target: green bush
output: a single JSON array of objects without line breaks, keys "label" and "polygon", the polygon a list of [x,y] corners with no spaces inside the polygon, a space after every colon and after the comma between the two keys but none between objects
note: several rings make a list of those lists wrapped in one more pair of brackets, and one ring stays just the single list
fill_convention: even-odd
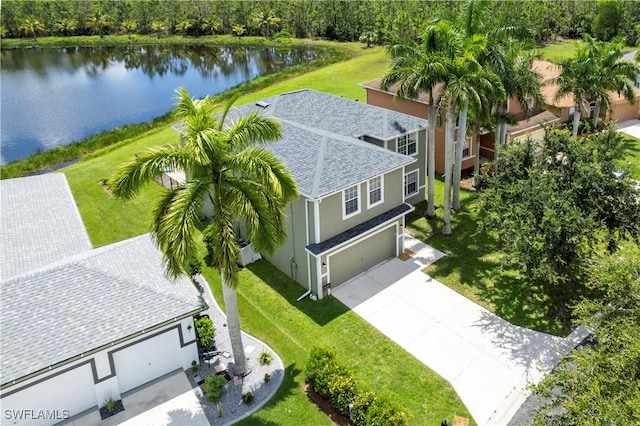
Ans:
[{"label": "green bush", "polygon": [[248,404],[252,402],[254,398],[254,396],[252,392],[250,390],[242,395],[242,399],[244,403]]},{"label": "green bush", "polygon": [[222,393],[222,391],[227,382],[223,376],[217,375],[213,375],[205,378],[205,395],[210,401],[214,401],[219,398]]},{"label": "green bush", "polygon": [[354,404],[352,415],[355,425],[403,426],[407,424],[407,417],[400,407],[384,399],[380,398],[373,392],[359,392],[355,375],[349,370],[337,363],[335,354],[330,348],[311,348],[310,356],[305,369],[305,378],[308,384],[320,395],[328,399],[332,406],[342,414],[349,415],[349,405]]},{"label": "green bush", "polygon": [[215,327],[211,319],[206,317],[202,317],[195,322],[196,333],[199,339],[201,346],[208,348],[215,335]]},{"label": "green bush", "polygon": [[351,372],[344,368],[341,367],[336,370],[328,384],[329,390],[329,400],[332,406],[344,415],[349,415],[349,404],[353,403],[358,392],[355,375]]},{"label": "green bush", "polygon": [[261,352],[259,359],[261,365],[266,365],[270,364],[272,360],[272,354],[266,351],[262,351],[264,352]]}]

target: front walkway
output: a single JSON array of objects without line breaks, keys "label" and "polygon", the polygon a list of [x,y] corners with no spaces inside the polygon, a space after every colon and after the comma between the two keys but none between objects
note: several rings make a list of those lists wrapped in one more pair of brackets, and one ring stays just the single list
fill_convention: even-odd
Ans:
[{"label": "front walkway", "polygon": [[516,326],[495,315],[423,273],[422,268],[440,258],[443,254],[413,238],[406,237],[407,247],[417,254],[405,262],[398,259],[392,259],[358,276],[333,290],[333,295],[390,338],[451,383],[477,423],[481,425],[506,425],[529,394],[527,384],[537,382],[556,365],[560,358],[573,347],[569,340]]},{"label": "front walkway", "polygon": [[617,122],[617,127],[620,131],[638,139],[640,139],[640,120],[630,120],[618,123]]}]

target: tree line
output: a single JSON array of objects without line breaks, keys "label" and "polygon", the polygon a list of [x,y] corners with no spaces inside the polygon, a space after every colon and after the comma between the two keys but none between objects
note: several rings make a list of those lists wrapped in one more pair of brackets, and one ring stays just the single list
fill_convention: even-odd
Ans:
[{"label": "tree line", "polygon": [[[456,17],[464,13],[464,2],[436,0],[271,0],[255,1],[191,0],[178,1],[166,0],[3,0],[0,12],[2,20],[0,31],[1,37],[36,37],[40,35],[56,35],[60,36],[122,34],[181,34],[191,36],[222,34],[271,36],[282,31],[298,38],[314,38],[319,37],[340,41],[363,40],[370,44],[387,44],[402,39],[418,39],[426,23],[438,16]],[[490,0],[485,25],[489,27],[512,26],[527,40],[538,43],[559,37],[579,38],[588,33],[604,42],[616,36],[623,36],[629,44],[635,44],[640,37],[640,26],[637,18],[640,14],[640,2],[633,0],[594,1],[572,0]]]}]

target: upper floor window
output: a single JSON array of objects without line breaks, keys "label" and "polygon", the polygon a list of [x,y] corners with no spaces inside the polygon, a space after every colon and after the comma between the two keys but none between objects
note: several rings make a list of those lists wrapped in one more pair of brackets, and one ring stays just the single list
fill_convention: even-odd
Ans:
[{"label": "upper floor window", "polygon": [[404,194],[405,198],[411,197],[419,192],[418,179],[419,174],[419,170],[415,170],[405,174],[404,179]]},{"label": "upper floor window", "polygon": [[417,146],[416,137],[415,133],[406,134],[401,136],[397,138],[397,152],[406,155],[415,155],[417,152]]},{"label": "upper floor window", "polygon": [[368,206],[369,208],[379,204],[383,202],[383,176],[378,176],[373,178],[368,181]]},{"label": "upper floor window", "polygon": [[465,158],[469,157],[471,154],[471,138],[467,136],[464,140],[463,150],[462,157]]},{"label": "upper floor window", "polygon": [[355,185],[344,190],[343,193],[343,202],[344,206],[343,211],[343,218],[347,218],[359,213],[360,211],[359,189],[359,185]]}]

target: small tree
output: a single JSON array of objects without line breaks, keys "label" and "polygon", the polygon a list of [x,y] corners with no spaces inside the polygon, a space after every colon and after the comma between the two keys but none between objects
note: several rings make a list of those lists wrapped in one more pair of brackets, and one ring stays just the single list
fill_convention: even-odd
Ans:
[{"label": "small tree", "polygon": [[45,25],[33,16],[29,16],[24,19],[19,27],[19,30],[32,37],[34,41],[37,41],[37,36],[41,33],[45,31]]},{"label": "small tree", "polygon": [[244,25],[238,24],[234,24],[231,29],[234,34],[239,38],[243,36],[246,32],[247,31]]},{"label": "small tree", "polygon": [[199,319],[195,323],[196,333],[199,339],[201,346],[205,348],[209,346],[215,335],[215,327],[212,321],[208,317],[204,317]]},{"label": "small tree", "polygon": [[219,375],[211,375],[205,379],[205,395],[209,401],[214,401],[218,399],[221,395],[223,389],[227,382],[223,376]]}]

